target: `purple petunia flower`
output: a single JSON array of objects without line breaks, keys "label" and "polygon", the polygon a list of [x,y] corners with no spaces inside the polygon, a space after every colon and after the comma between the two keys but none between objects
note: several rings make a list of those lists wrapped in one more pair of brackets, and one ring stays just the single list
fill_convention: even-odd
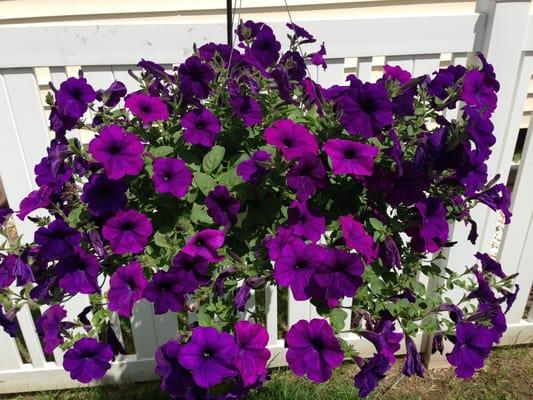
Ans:
[{"label": "purple petunia flower", "polygon": [[509,224],[511,221],[512,214],[510,210],[511,195],[509,189],[502,183],[495,185],[484,191],[476,194],[471,199],[475,199],[482,203],[486,205],[493,210],[496,211],[500,210],[503,214],[505,218],[505,224]]},{"label": "purple petunia flower", "polygon": [[17,309],[13,308],[5,314],[3,310],[3,305],[4,304],[0,303],[0,327],[2,327],[7,334],[14,338],[20,333],[20,328],[18,323],[16,319],[16,313]]},{"label": "purple petunia flower", "polygon": [[209,216],[211,216],[215,224],[221,225],[228,228],[237,222],[237,215],[240,209],[240,204],[238,200],[234,198],[226,187],[222,185],[217,185],[213,190],[209,192],[205,200],[205,204],[207,207],[207,212]]},{"label": "purple petunia flower", "polygon": [[248,95],[239,94],[230,96],[230,104],[234,112],[238,117],[242,118],[245,127],[251,127],[262,123],[263,119],[263,115],[261,109],[260,103],[250,96]]},{"label": "purple petunia flower", "polygon": [[399,250],[395,241],[393,237],[388,236],[380,243],[378,255],[381,260],[384,266],[389,269],[394,268],[401,268],[402,264],[401,257]]},{"label": "purple petunia flower", "polygon": [[287,186],[296,191],[298,200],[303,202],[316,193],[317,189],[325,189],[327,180],[326,175],[326,170],[319,158],[311,154],[305,154],[300,157],[297,164],[292,167],[287,174]]},{"label": "purple petunia flower", "polygon": [[477,283],[478,287],[469,294],[468,298],[473,298],[477,299],[481,303],[485,303],[494,304],[496,301],[496,297],[489,284],[485,279],[482,273],[475,266],[472,270],[472,272],[476,278]]},{"label": "purple petunia flower", "polygon": [[15,278],[14,273],[14,268],[17,256],[13,254],[0,254],[0,289],[8,288],[13,282]]},{"label": "purple petunia flower", "polygon": [[388,79],[394,79],[398,81],[401,85],[408,83],[411,79],[411,73],[403,69],[399,66],[386,65],[383,67],[384,73],[384,77]]},{"label": "purple petunia flower", "polygon": [[155,372],[161,379],[161,389],[173,398],[181,398],[179,397],[189,398],[187,395],[190,389],[194,384],[191,373],[180,365],[179,360],[180,353],[183,347],[177,338],[173,338],[157,349],[155,355],[156,365]]},{"label": "purple petunia flower", "polygon": [[382,83],[363,83],[356,78],[351,81],[350,89],[341,96],[338,103],[341,111],[341,123],[346,130],[353,135],[358,135],[367,138],[377,135],[384,128],[392,123],[392,104],[388,98],[386,89]]},{"label": "purple petunia flower", "polygon": [[407,353],[404,365],[402,369],[402,373],[407,376],[417,375],[420,377],[424,377],[425,369],[422,362],[420,353],[417,350],[416,345],[413,340],[410,336],[406,336],[405,339],[406,349]]},{"label": "purple petunia flower", "polygon": [[103,102],[105,106],[109,107],[113,107],[117,105],[123,97],[127,95],[127,90],[126,86],[121,82],[116,80],[105,90],[98,90],[96,93],[96,100]]},{"label": "purple petunia flower", "polygon": [[153,165],[153,174],[152,179],[155,185],[156,191],[159,193],[170,193],[176,198],[180,199],[186,196],[193,179],[192,173],[189,170],[185,162],[179,159],[168,157],[162,157],[154,160]]},{"label": "purple petunia flower", "polygon": [[339,300],[345,297],[354,297],[358,288],[362,285],[363,282],[361,277],[365,269],[364,265],[359,255],[336,248],[326,250],[322,264],[316,271],[314,275],[314,281],[321,287],[325,289],[325,295],[327,299],[332,299]]},{"label": "purple petunia flower", "polygon": [[290,161],[307,153],[316,155],[318,151],[318,145],[315,136],[304,126],[287,119],[275,121],[269,128],[265,129],[264,136],[267,144],[269,144],[280,149],[285,159]]},{"label": "purple petunia flower", "polygon": [[334,332],[331,326],[326,320],[318,319],[313,319],[310,321],[300,320],[290,328],[286,335],[287,351],[286,358],[290,369],[298,376],[302,376],[307,375],[307,378],[318,383],[322,383],[328,380],[332,375],[332,371],[336,368],[340,366],[344,358],[344,354],[338,339],[334,336]]},{"label": "purple petunia flower", "polygon": [[[435,77],[428,83],[428,92],[430,95],[438,97],[441,100],[445,100],[448,96],[447,88],[452,88],[456,85],[457,81],[463,77],[466,71],[465,67],[458,65],[451,65],[444,69],[439,69],[439,72],[434,72]],[[448,105],[448,108],[455,108],[455,103]]]},{"label": "purple petunia flower", "polygon": [[59,258],[69,256],[74,254],[80,243],[81,237],[80,233],[76,230],[71,228],[66,222],[60,219],[56,219],[50,223],[47,227],[40,227],[35,233],[34,237],[35,243],[40,246],[40,256],[44,261],[48,261]]},{"label": "purple petunia flower", "polygon": [[302,44],[307,44],[316,42],[316,39],[304,28],[294,23],[287,23],[286,26],[294,32],[294,35],[295,39],[304,39],[299,41],[301,45]]},{"label": "purple petunia flower", "polygon": [[220,383],[224,378],[239,375],[235,366],[235,359],[239,351],[239,348],[231,335],[225,332],[220,332],[211,327],[197,327],[192,332],[191,339],[182,348],[179,354],[179,360],[181,365],[185,368],[192,371],[194,381],[199,386],[203,388],[208,389]]},{"label": "purple petunia flower", "polygon": [[108,308],[112,311],[116,311],[121,317],[131,317],[134,304],[138,301],[143,298],[144,290],[148,282],[143,273],[141,262],[136,261],[132,261],[127,266],[119,267],[113,274],[110,279],[110,288],[107,295],[109,303]]},{"label": "purple petunia flower", "polygon": [[279,52],[281,48],[281,44],[277,40],[271,28],[267,25],[263,25],[255,37],[251,47],[251,54],[260,62],[263,67],[268,67],[275,63],[279,56]]},{"label": "purple petunia flower", "polygon": [[0,225],[3,225],[9,217],[13,214],[13,210],[11,208],[7,207],[3,208],[0,208]]},{"label": "purple petunia flower", "polygon": [[493,88],[485,83],[485,76],[483,72],[476,70],[470,70],[465,73],[460,97],[467,105],[474,106],[479,112],[490,116],[495,109],[496,108],[497,98],[496,94]]},{"label": "purple petunia flower", "polygon": [[354,384],[359,390],[359,397],[364,398],[374,391],[377,386],[379,381],[384,378],[386,373],[390,368],[391,366],[387,358],[379,354],[376,354],[366,362],[358,357],[357,361],[361,369],[354,377]]},{"label": "purple petunia flower", "polygon": [[99,291],[97,277],[101,267],[96,256],[93,255],[80,248],[79,248],[75,254],[70,256],[61,258],[56,266],[56,274],[60,277],[59,284],[66,292],[73,295],[78,293],[91,294]]},{"label": "purple petunia flower", "polygon": [[321,264],[324,257],[325,250],[320,246],[312,244],[306,244],[299,238],[288,243],[282,249],[280,258],[275,263],[273,273],[273,277],[280,286],[285,287],[290,287],[293,295],[296,300],[306,300],[310,298],[309,287],[312,278],[316,270]]},{"label": "purple petunia flower", "polygon": [[207,64],[203,63],[199,57],[195,56],[191,56],[182,64],[178,67],[178,75],[180,83],[180,89],[184,97],[188,99],[195,97],[198,99],[204,99],[208,97],[210,92],[209,83],[214,79],[214,70]]},{"label": "purple petunia flower", "polygon": [[88,84],[86,79],[82,77],[78,78],[72,77],[61,83],[59,90],[55,91],[56,106],[59,112],[63,115],[76,119],[80,118],[87,110],[88,104],[96,99],[96,93],[90,84]]},{"label": "purple petunia flower", "polygon": [[84,337],[74,343],[73,347],[64,354],[63,366],[66,371],[70,373],[70,377],[83,383],[88,383],[92,380],[98,380],[102,378],[111,367],[110,363],[114,356],[112,349],[108,344],[100,343],[94,338]]},{"label": "purple petunia flower", "polygon": [[358,221],[354,219],[352,215],[348,215],[339,217],[341,227],[346,243],[348,247],[357,251],[362,256],[366,263],[370,263],[374,261],[377,256],[378,250],[373,238],[373,237],[366,232],[362,224]]},{"label": "purple petunia flower", "polygon": [[322,66],[323,70],[327,70],[327,64],[324,57],[326,54],[326,50],[324,42],[320,45],[320,49],[316,52],[309,55],[311,57],[311,61],[314,65],[318,66]]},{"label": "purple petunia flower", "polygon": [[235,333],[235,340],[239,348],[238,352],[235,358],[235,364],[243,381],[244,386],[248,386],[252,385],[265,376],[267,371],[266,366],[271,354],[266,347],[268,342],[268,333],[264,327],[259,324],[254,324],[247,321],[239,321],[234,325]]},{"label": "purple petunia flower", "polygon": [[44,352],[51,355],[55,349],[65,341],[61,335],[62,327],[62,320],[67,317],[67,313],[63,306],[56,304],[47,309],[36,322],[36,330],[38,334],[43,340],[44,345],[43,348]]},{"label": "purple petunia flower", "polygon": [[131,253],[136,254],[143,252],[149,238],[153,231],[152,225],[148,217],[134,210],[121,210],[114,216],[106,221],[102,230],[103,237],[110,242],[111,248],[114,253],[119,254]]},{"label": "purple petunia flower", "polygon": [[411,237],[411,245],[416,251],[421,252],[428,251],[432,253],[436,252],[447,242],[449,230],[447,219],[447,213],[441,201],[441,200],[431,197],[423,201],[417,203],[416,206],[420,216],[420,225],[406,230],[407,234]]},{"label": "purple petunia flower", "polygon": [[155,314],[163,314],[169,311],[178,312],[182,310],[185,304],[184,283],[172,272],[166,272],[160,269],[153,277],[152,281],[147,284],[144,290],[144,297],[151,302],[154,303],[154,310]]},{"label": "purple petunia flower", "polygon": [[[424,191],[429,188],[431,181],[431,177],[425,172],[416,168],[411,162],[404,162],[401,166],[402,175],[395,177],[390,188],[385,194],[386,201],[393,205],[397,205],[401,204],[408,205],[413,204],[424,199],[425,198]],[[385,180],[388,177],[384,177]]]},{"label": "purple petunia flower", "polygon": [[332,170],[335,175],[348,174],[363,176],[368,176],[372,175],[374,161],[379,151],[377,147],[353,141],[340,139],[330,139],[323,145],[323,149],[330,158],[332,163]]},{"label": "purple petunia flower", "polygon": [[144,125],[148,125],[153,122],[159,120],[164,121],[169,118],[169,114],[168,109],[164,102],[158,97],[152,96],[142,93],[134,93],[129,95],[125,99],[125,105],[133,114],[141,119]]},{"label": "purple petunia flower", "polygon": [[198,108],[189,112],[184,115],[181,122],[184,129],[183,139],[188,143],[195,145],[200,145],[207,148],[211,148],[215,143],[218,136],[221,131],[221,127],[219,119],[210,111],[206,108]]},{"label": "purple petunia flower", "polygon": [[93,139],[89,144],[88,150],[95,160],[99,161],[103,166],[107,176],[111,179],[119,179],[126,175],[135,176],[139,174],[144,165],[142,157],[143,150],[143,146],[140,140],[132,133],[126,133],[119,125],[111,125],[102,129],[99,136]]},{"label": "purple petunia flower", "polygon": [[501,264],[492,258],[489,254],[477,252],[475,256],[481,263],[482,270],[486,273],[489,272],[503,279],[506,278],[506,274],[503,272]]},{"label": "purple petunia flower", "polygon": [[241,162],[237,167],[236,171],[237,175],[241,176],[245,182],[256,183],[269,172],[267,167],[271,160],[271,154],[265,151],[259,150],[252,154],[251,158],[247,160]]},{"label": "purple petunia flower", "polygon": [[111,214],[125,207],[127,203],[127,198],[126,194],[127,188],[126,184],[120,180],[110,180],[103,174],[95,174],[90,176],[89,181],[84,185],[81,200],[86,203],[87,203],[89,212],[95,216],[102,216],[107,214]]},{"label": "purple petunia flower", "polygon": [[218,254],[217,250],[223,246],[225,238],[222,230],[205,229],[192,236],[182,250],[186,254],[193,256],[197,255],[205,258],[210,262],[216,262],[220,261],[224,258]]},{"label": "purple petunia flower", "polygon": [[326,230],[326,221],[324,216],[320,215],[317,209],[308,205],[308,202],[302,202],[294,201],[288,208],[288,226],[292,229],[292,233],[296,236],[300,236],[313,242],[317,242]]},{"label": "purple petunia flower", "polygon": [[244,312],[246,308],[246,305],[251,295],[251,287],[248,283],[246,279],[243,284],[237,290],[233,302],[237,311]]},{"label": "purple petunia flower", "polygon": [[484,326],[465,321],[457,322],[456,329],[456,339],[454,347],[450,353],[446,354],[447,361],[455,367],[455,372],[458,377],[468,379],[472,377],[476,369],[482,368],[485,360],[492,349],[493,339],[490,329]]},{"label": "purple petunia flower", "polygon": [[21,201],[19,205],[19,211],[17,215],[20,220],[24,220],[25,217],[34,211],[38,209],[46,207],[50,204],[50,199],[53,194],[53,188],[47,186],[43,186],[37,190],[31,192],[23,199]]},{"label": "purple petunia flower", "polygon": [[289,80],[294,81],[300,82],[306,75],[306,67],[305,62],[301,55],[297,52],[293,51],[287,51],[281,58],[279,62],[279,67],[276,68],[276,70],[280,70],[286,73]]},{"label": "purple petunia flower", "polygon": [[400,343],[403,337],[403,334],[395,331],[394,321],[386,320],[381,322],[378,326],[376,326],[374,331],[365,331],[361,332],[361,335],[372,343],[380,355],[386,357],[389,363],[392,364],[396,362],[395,354],[401,347]]},{"label": "purple petunia flower", "polygon": [[297,240],[301,240],[296,236],[294,236],[291,229],[284,227],[278,227],[277,231],[275,236],[270,236],[265,242],[265,246],[267,249],[269,257],[273,262],[280,258],[284,247],[291,242]]},{"label": "purple petunia flower", "polygon": [[177,278],[181,282],[185,292],[189,293],[195,291],[198,287],[206,285],[211,282],[211,277],[209,273],[209,262],[203,257],[198,255],[192,256],[182,252],[179,252],[173,259],[171,268],[170,270]]}]

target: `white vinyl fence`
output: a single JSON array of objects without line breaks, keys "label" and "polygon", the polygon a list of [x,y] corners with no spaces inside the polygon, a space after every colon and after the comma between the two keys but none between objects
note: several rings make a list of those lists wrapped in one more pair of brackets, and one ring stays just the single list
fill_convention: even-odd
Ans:
[{"label": "white vinyl fence", "polygon": [[[511,176],[513,183],[513,223],[504,229],[499,246],[494,245],[496,233],[501,231],[497,218],[482,206],[473,211],[481,232],[477,245],[473,246],[466,239],[466,230],[461,224],[454,227],[452,240],[459,242],[449,253],[449,268],[459,270],[474,263],[473,256],[477,250],[491,252],[498,256],[508,274],[519,272],[518,282],[522,290],[508,316],[509,327],[502,344],[527,343],[533,339],[533,313],[527,306],[533,274],[533,121],[526,133],[519,134],[525,109],[531,108],[533,87],[530,79],[533,72],[533,19],[529,1],[478,0],[477,11],[470,14],[430,16],[411,16],[311,21],[296,21],[326,43],[328,52],[328,69],[314,72],[319,83],[326,86],[344,81],[345,74],[354,72],[363,80],[374,80],[384,63],[396,64],[416,75],[428,74],[450,63],[466,64],[474,51],[483,51],[494,66],[501,85],[498,107],[493,118],[497,140],[489,166],[489,176],[500,172],[504,180]],[[89,81],[96,88],[105,88],[116,78],[133,88],[134,81],[126,71],[143,58],[166,64],[179,63],[192,52],[192,43],[224,42],[227,28],[222,24],[126,23],[100,25],[21,25],[0,27],[0,173],[10,205],[16,208],[22,198],[34,188],[33,167],[45,153],[49,137],[42,95],[47,75],[57,85],[80,65]],[[53,358],[45,357],[30,310],[26,308],[17,315],[24,339],[24,352],[19,344],[1,330],[0,335],[0,393],[47,390],[77,386],[61,368],[62,354],[57,350]],[[116,360],[105,382],[149,380],[154,377],[154,351],[177,332],[177,321],[173,314],[155,316],[149,302],[137,304],[130,322],[134,352]],[[278,295],[275,287],[266,291],[267,321],[273,365],[284,364],[284,342],[278,336]],[[312,305],[289,298],[288,306],[288,324],[317,315]],[[79,295],[66,305],[72,319],[90,302],[87,296]],[[364,356],[372,353],[371,345],[348,333],[344,338],[354,343]],[[18,222],[18,231],[31,239],[34,228],[31,223]],[[521,151],[521,159],[518,164],[514,155],[517,142],[525,134],[526,139]],[[272,23],[281,40],[285,37],[285,22]],[[427,346],[428,338],[420,336],[417,341],[421,347]],[[114,329],[122,337],[121,325],[116,317]]]}]

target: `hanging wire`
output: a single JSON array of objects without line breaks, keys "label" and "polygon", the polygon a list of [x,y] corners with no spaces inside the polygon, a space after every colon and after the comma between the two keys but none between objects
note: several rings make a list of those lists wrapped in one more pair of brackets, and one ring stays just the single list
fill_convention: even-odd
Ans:
[{"label": "hanging wire", "polygon": [[[284,0],[285,7],[291,24],[294,26],[294,21],[293,21],[289,6],[287,0]],[[304,54],[301,48],[301,46],[299,42],[297,44],[297,48],[299,52],[301,57],[305,60]],[[307,62],[304,61],[304,63],[307,73],[308,76],[311,76],[310,72],[308,68]]]},{"label": "hanging wire", "polygon": [[[232,58],[234,51],[234,44],[236,43],[237,33],[237,29],[234,29],[233,36],[233,37],[230,44],[231,48],[230,54],[228,62],[227,75],[226,79],[228,79],[229,78],[231,66]],[[232,14],[232,30],[235,26],[235,17],[238,12],[238,19],[240,25],[241,14],[242,2],[242,0],[239,0],[239,5],[237,8],[237,0],[235,2],[235,3]]]}]

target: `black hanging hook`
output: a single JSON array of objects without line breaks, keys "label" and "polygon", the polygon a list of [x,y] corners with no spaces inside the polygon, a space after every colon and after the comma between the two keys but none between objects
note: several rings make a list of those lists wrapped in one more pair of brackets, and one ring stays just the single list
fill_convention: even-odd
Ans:
[{"label": "black hanging hook", "polygon": [[226,9],[227,25],[227,42],[229,46],[233,47],[232,39],[233,35],[233,26],[232,5],[232,0],[228,0],[226,1],[226,5],[227,11]]}]

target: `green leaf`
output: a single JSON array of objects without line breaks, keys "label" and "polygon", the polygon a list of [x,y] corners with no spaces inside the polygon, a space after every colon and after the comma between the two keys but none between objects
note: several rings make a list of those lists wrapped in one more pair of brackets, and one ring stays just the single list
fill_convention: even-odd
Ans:
[{"label": "green leaf", "polygon": [[369,218],[370,225],[376,230],[380,232],[384,232],[385,230],[385,228],[382,222],[379,220],[375,218]]},{"label": "green leaf", "polygon": [[150,152],[153,156],[158,157],[163,157],[168,156],[172,154],[174,150],[174,148],[170,146],[162,146],[158,147],[155,147],[150,150]]},{"label": "green leaf", "polygon": [[223,159],[225,152],[224,147],[216,145],[205,155],[203,159],[202,164],[203,171],[208,173],[212,172],[219,166]]},{"label": "green leaf", "polygon": [[71,210],[67,218],[67,222],[72,226],[77,226],[81,221],[81,216],[84,209],[80,206]]},{"label": "green leaf", "polygon": [[213,222],[212,218],[208,215],[206,206],[204,205],[200,205],[196,203],[194,203],[192,207],[191,214],[191,221],[195,223],[204,223],[209,224],[213,223]]},{"label": "green leaf", "polygon": [[172,241],[168,235],[160,232],[161,231],[156,231],[154,235],[154,243],[158,246],[164,248],[173,249],[173,245]]},{"label": "green leaf", "polygon": [[236,174],[236,170],[237,169],[233,168],[225,172],[221,175],[219,176],[218,181],[220,184],[225,186],[230,190],[235,186],[243,182],[241,178]]},{"label": "green leaf", "polygon": [[210,191],[216,186],[216,181],[210,176],[204,173],[200,172],[194,172],[194,182],[195,184],[206,197]]},{"label": "green leaf", "polygon": [[340,308],[335,308],[330,312],[329,317],[330,322],[335,331],[339,331],[343,330],[345,325],[345,321],[348,315],[347,312]]}]

